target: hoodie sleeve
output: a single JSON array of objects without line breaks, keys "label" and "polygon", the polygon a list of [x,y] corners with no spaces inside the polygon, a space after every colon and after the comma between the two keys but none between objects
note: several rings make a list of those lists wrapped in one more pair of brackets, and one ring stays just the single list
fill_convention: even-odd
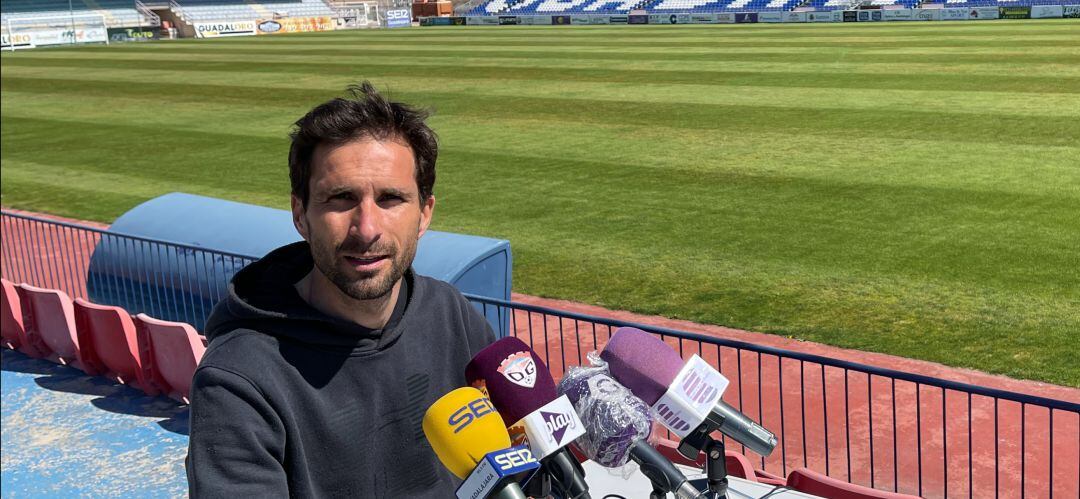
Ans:
[{"label": "hoodie sleeve", "polygon": [[205,366],[196,371],[192,386],[189,446],[186,462],[190,496],[235,499],[239,497],[288,497],[288,484],[282,464],[284,449],[284,427],[279,417],[258,389],[246,377],[220,368]]}]

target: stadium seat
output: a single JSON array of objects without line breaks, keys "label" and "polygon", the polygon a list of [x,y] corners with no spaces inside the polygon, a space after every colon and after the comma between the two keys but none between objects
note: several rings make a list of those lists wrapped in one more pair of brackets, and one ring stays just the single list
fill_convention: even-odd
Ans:
[{"label": "stadium seat", "polygon": [[0,305],[0,334],[4,346],[10,349],[19,349],[25,342],[25,333],[20,299],[15,285],[6,279],[0,279],[2,286],[2,305]]},{"label": "stadium seat", "polygon": [[809,494],[835,499],[919,499],[915,496],[878,490],[858,485],[832,478],[805,468],[793,470],[788,476],[786,486],[795,490]]},{"label": "stadium seat", "polygon": [[189,396],[193,374],[206,349],[205,339],[197,333],[191,325],[184,323],[159,320],[140,313],[136,318],[137,327],[141,330],[149,348],[147,357],[150,364],[151,375],[165,385],[161,387],[169,397],[184,403],[190,403]]},{"label": "stadium seat", "polygon": [[80,298],[74,301],[77,330],[84,361],[93,365],[102,375],[120,383],[129,385],[150,395],[157,395],[162,392],[151,380],[148,363],[143,356],[146,340],[139,338],[134,322],[129,314],[120,307],[93,304]]},{"label": "stadium seat", "polygon": [[27,341],[42,353],[42,357],[53,362],[74,367],[90,374],[96,374],[94,367],[83,362],[78,342],[73,306],[71,299],[62,291],[34,287],[24,283],[19,286],[23,308],[24,323]]}]

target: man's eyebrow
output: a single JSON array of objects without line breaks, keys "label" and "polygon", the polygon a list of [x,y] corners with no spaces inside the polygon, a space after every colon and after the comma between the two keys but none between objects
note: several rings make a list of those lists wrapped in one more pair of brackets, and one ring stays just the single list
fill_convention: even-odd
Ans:
[{"label": "man's eyebrow", "polygon": [[384,195],[388,195],[400,197],[404,199],[407,199],[411,197],[409,193],[403,190],[396,188],[392,187],[388,187],[380,190],[380,194]]}]

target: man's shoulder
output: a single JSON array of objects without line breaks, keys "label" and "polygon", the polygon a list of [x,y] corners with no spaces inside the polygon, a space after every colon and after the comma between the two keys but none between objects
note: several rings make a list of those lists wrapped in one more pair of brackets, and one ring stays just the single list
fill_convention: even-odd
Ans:
[{"label": "man's shoulder", "polygon": [[211,341],[199,364],[199,368],[212,367],[242,374],[255,375],[266,366],[274,363],[267,361],[275,357],[280,357],[279,341],[276,337],[248,328],[238,328],[219,334]]}]

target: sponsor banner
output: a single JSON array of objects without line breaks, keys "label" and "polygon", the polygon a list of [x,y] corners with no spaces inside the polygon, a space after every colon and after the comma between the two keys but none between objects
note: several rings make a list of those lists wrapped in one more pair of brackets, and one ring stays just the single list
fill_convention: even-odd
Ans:
[{"label": "sponsor banner", "polygon": [[160,39],[160,28],[154,27],[146,28],[109,28],[107,31],[110,42],[140,42]]},{"label": "sponsor banner", "polygon": [[50,29],[26,31],[12,35],[3,34],[3,48],[30,48],[38,46],[70,44],[75,43],[107,42],[109,38],[107,29],[102,26],[98,27],[79,28],[75,30],[67,29]]},{"label": "sponsor banner", "polygon": [[843,11],[842,16],[842,22],[858,22],[859,13],[855,11]]},{"label": "sponsor banner", "polygon": [[712,24],[716,23],[716,14],[706,14],[690,14],[690,24]]},{"label": "sponsor banner", "polygon": [[649,18],[649,24],[686,24],[690,22],[690,18],[689,14],[652,14],[648,16]]},{"label": "sponsor banner", "polygon": [[882,11],[877,9],[873,10],[863,10],[857,11],[858,17],[858,22],[878,22],[883,20]]},{"label": "sponsor banner", "polygon": [[468,17],[467,25],[499,25],[499,18],[496,16],[476,16],[474,17]]},{"label": "sponsor banner", "polygon": [[192,23],[197,38],[206,38],[236,36],[248,36],[256,34],[256,25],[254,21],[235,21],[231,22],[198,22]]},{"label": "sponsor banner", "polygon": [[551,16],[551,24],[556,25],[571,25],[571,17],[567,15],[557,15],[555,16]]},{"label": "sponsor banner", "polygon": [[836,11],[832,11],[833,16],[832,17],[832,22],[842,22],[843,20],[843,11],[837,10]]},{"label": "sponsor banner", "polygon": [[914,20],[923,21],[937,21],[941,20],[941,15],[940,13],[941,9],[913,9]]},{"label": "sponsor banner", "polygon": [[1063,17],[1068,18],[1080,18],[1080,5],[1068,5],[1063,7]]},{"label": "sponsor banner", "polygon": [[758,23],[758,13],[735,13],[735,23]]},{"label": "sponsor banner", "polygon": [[628,19],[627,24],[649,24],[649,15],[628,15],[627,18]]},{"label": "sponsor banner", "polygon": [[1009,6],[1007,7],[999,7],[999,18],[1004,19],[1027,19],[1031,18],[1031,6]]},{"label": "sponsor banner", "polygon": [[519,18],[516,16],[498,16],[498,25],[519,25]]},{"label": "sponsor banner", "polygon": [[396,9],[394,10],[387,10],[385,15],[387,22],[387,28],[411,27],[411,12],[406,9]]},{"label": "sponsor banner", "polygon": [[979,7],[977,8],[972,8],[968,9],[968,20],[990,20],[999,18],[999,11],[997,7]]},{"label": "sponsor banner", "polygon": [[940,20],[968,20],[968,10],[960,8],[944,8],[940,10]]},{"label": "sponsor banner", "polygon": [[727,24],[735,23],[735,13],[717,13],[716,16],[716,23]]},{"label": "sponsor banner", "polygon": [[914,20],[914,12],[910,9],[891,9],[883,11],[883,17],[885,21],[907,21]]},{"label": "sponsor banner", "polygon": [[[328,16],[323,16],[319,17],[309,17],[283,18],[267,20],[256,20],[256,33],[262,35],[307,32],[329,31],[334,29],[334,21],[332,17]],[[411,23],[411,18],[408,10],[403,11],[406,16],[405,21],[407,25]]]},{"label": "sponsor banner", "polygon": [[586,25],[590,24],[590,16],[586,15],[571,15],[571,25]]},{"label": "sponsor banner", "polygon": [[457,17],[450,17],[450,24],[457,26],[463,26],[467,24],[467,18],[465,17],[455,16]]},{"label": "sponsor banner", "polygon": [[806,22],[833,22],[834,18],[832,12],[806,12]]},{"label": "sponsor banner", "polygon": [[34,48],[34,46],[31,34],[29,33],[17,33],[10,35],[7,33],[3,33],[0,37],[0,48],[7,49]]},{"label": "sponsor banner", "polygon": [[628,16],[622,15],[616,15],[614,16],[608,16],[609,24],[628,24]]},{"label": "sponsor banner", "polygon": [[609,24],[609,17],[600,15],[594,15],[590,17],[590,24],[595,25],[605,25]]},{"label": "sponsor banner", "polygon": [[787,23],[803,23],[807,22],[807,12],[782,12],[782,22]]},{"label": "sponsor banner", "polygon": [[549,15],[534,15],[532,16],[522,16],[521,19],[523,24],[540,25],[552,25],[552,17]]},{"label": "sponsor banner", "polygon": [[1060,5],[1035,5],[1031,7],[1030,14],[1032,18],[1060,18],[1064,16],[1064,7]]},{"label": "sponsor banner", "polygon": [[758,22],[763,23],[776,23],[783,22],[783,17],[781,12],[762,12],[758,14]]}]

